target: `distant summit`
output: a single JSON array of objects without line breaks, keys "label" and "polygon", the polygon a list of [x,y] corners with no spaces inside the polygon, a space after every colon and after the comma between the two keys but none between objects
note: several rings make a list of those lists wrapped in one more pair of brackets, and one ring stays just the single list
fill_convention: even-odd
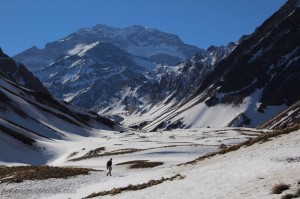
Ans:
[{"label": "distant summit", "polygon": [[[176,64],[171,58],[172,56],[175,61],[184,61],[192,56],[197,53],[204,51],[195,46],[184,44],[182,40],[176,35],[159,31],[159,30],[152,28],[145,27],[140,25],[134,25],[129,27],[123,28],[116,28],[110,27],[106,25],[99,24],[91,28],[84,28],[75,33],[83,37],[88,38],[92,38],[98,40],[106,40],[110,41],[131,54],[146,57],[153,61],[158,63],[163,61],[167,64],[171,64],[172,65]],[[157,60],[157,55],[166,56],[166,60]]]},{"label": "distant summit", "polygon": [[58,41],[47,43],[43,49],[38,49],[37,47],[33,47],[15,56],[14,59],[28,66],[32,72],[45,67],[54,62],[63,54],[72,49],[79,44],[89,44],[100,41],[110,42],[126,52],[136,56],[143,57],[156,64],[161,64],[174,65],[187,59],[192,57],[196,53],[204,52],[204,50],[194,46],[185,44],[177,35],[172,34],[159,31],[159,30],[138,25],[134,25],[126,28],[116,28],[101,24],[99,24],[91,28],[82,28],[77,31]]},{"label": "distant summit", "polygon": [[[49,92],[57,98],[70,102],[82,107],[99,111],[104,109],[109,110],[113,107],[120,107],[120,111],[124,111],[130,113],[141,110],[146,110],[140,106],[141,102],[146,106],[158,103],[172,93],[179,89],[177,99],[183,100],[189,92],[188,86],[202,80],[204,76],[212,70],[217,63],[229,54],[235,46],[227,47],[226,46],[216,47],[208,51],[199,48],[195,46],[185,44],[177,35],[163,32],[156,29],[137,25],[124,28],[116,28],[101,24],[88,28],[82,28],[75,32],[59,40],[46,44],[44,48],[40,49],[33,47],[13,57],[18,61],[23,63],[42,81],[44,86],[48,88]],[[132,97],[132,93],[128,90],[136,90],[138,97]],[[145,99],[136,99],[140,96],[145,96]],[[187,62],[181,66],[177,67],[177,64]],[[171,73],[168,68],[175,71]],[[178,68],[179,72],[175,72]],[[159,84],[158,88],[155,84]]]}]

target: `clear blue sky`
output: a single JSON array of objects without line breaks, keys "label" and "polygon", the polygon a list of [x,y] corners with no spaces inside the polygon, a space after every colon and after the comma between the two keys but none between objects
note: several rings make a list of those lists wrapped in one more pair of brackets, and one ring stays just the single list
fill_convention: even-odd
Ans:
[{"label": "clear blue sky", "polygon": [[229,42],[238,40],[242,35],[251,33],[266,19],[270,16],[284,4],[287,0],[0,0],[0,46],[8,55],[12,56],[26,49],[35,45],[41,48],[48,42],[57,40],[83,27],[91,27],[99,23],[121,28],[133,25],[143,25],[149,27],[156,28],[162,31],[176,34],[186,43],[195,45],[203,48],[207,48],[211,45],[225,45]]}]

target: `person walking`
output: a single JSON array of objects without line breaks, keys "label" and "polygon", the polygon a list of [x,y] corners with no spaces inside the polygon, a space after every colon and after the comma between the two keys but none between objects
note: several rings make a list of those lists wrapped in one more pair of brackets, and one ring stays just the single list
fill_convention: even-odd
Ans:
[{"label": "person walking", "polygon": [[107,161],[107,171],[108,169],[107,177],[108,175],[113,176],[111,175],[112,167],[112,159],[111,157],[109,161]]}]

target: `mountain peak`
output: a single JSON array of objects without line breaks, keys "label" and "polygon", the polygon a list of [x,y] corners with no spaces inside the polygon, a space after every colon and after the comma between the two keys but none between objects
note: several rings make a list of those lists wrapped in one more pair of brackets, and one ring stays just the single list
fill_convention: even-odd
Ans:
[{"label": "mountain peak", "polygon": [[27,50],[29,51],[33,50],[32,51],[38,50],[40,49],[36,46],[33,46]]},{"label": "mountain peak", "polygon": [[105,24],[98,24],[93,27],[91,28],[95,29],[106,28],[112,28],[112,27]]},{"label": "mountain peak", "polygon": [[134,25],[123,28],[119,28],[110,26],[103,24],[97,24],[97,25],[90,28],[83,28],[79,29],[76,33],[82,36],[91,37],[89,36],[93,35],[96,37],[105,37],[112,38],[119,37],[123,37],[125,38],[132,34],[140,33],[140,31],[151,32],[155,32],[163,34],[167,34],[175,36],[175,35],[169,33],[165,33],[154,28],[147,27],[140,25]]},{"label": "mountain peak", "polygon": [[7,57],[8,57],[2,50],[0,46],[0,57],[6,58]]},{"label": "mountain peak", "polygon": [[134,25],[123,28],[112,27],[104,24],[98,24],[89,28],[82,28],[75,32],[57,41],[51,42],[46,44],[44,49],[39,49],[35,46],[15,56],[14,59],[25,64],[27,66],[35,71],[41,68],[43,68],[54,62],[60,57],[65,55],[69,51],[76,47],[81,47],[89,45],[99,41],[108,42],[134,56],[142,57],[147,60],[155,64],[161,63],[165,64],[172,65],[190,58],[195,54],[203,52],[203,49],[198,48],[198,47],[186,44],[176,35],[160,31],[160,30],[139,25]]},{"label": "mountain peak", "polygon": [[213,45],[212,45],[206,49],[208,50],[206,51],[214,51],[218,49],[220,47]]},{"label": "mountain peak", "polygon": [[147,28],[141,25],[133,25],[131,26],[126,27],[123,29],[134,29],[141,30],[139,29],[143,29]]}]

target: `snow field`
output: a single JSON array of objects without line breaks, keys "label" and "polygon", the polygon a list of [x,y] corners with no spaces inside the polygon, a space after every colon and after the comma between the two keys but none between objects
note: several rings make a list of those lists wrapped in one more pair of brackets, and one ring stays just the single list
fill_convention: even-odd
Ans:
[{"label": "snow field", "polygon": [[[94,137],[81,137],[74,135],[69,137],[69,141],[57,140],[51,142],[43,141],[39,141],[39,145],[45,146],[49,155],[48,165],[57,166],[70,166],[92,168],[100,171],[93,172],[89,175],[85,176],[78,176],[67,179],[51,179],[40,181],[26,181],[22,183],[3,184],[0,190],[2,198],[23,198],[24,194],[28,193],[27,198],[81,198],[96,192],[110,190],[116,187],[123,187],[129,184],[139,184],[163,177],[169,177],[179,173],[187,176],[187,179],[169,182],[168,181],[154,187],[132,193],[123,193],[114,197],[132,198],[132,195],[138,194],[135,198],[145,198],[150,197],[148,190],[157,189],[159,198],[169,198],[169,196],[159,192],[166,188],[179,189],[171,193],[176,199],[191,194],[192,198],[198,198],[187,190],[191,189],[196,195],[198,187],[190,184],[191,188],[181,185],[184,181],[189,180],[196,183],[201,183],[196,180],[206,179],[209,187],[209,178],[215,178],[210,183],[211,187],[218,176],[208,176],[216,171],[215,175],[221,175],[221,168],[224,163],[220,163],[212,168],[208,164],[204,167],[192,166],[176,166],[180,163],[189,161],[213,151],[217,151],[222,143],[228,145],[236,144],[261,133],[262,132],[244,128],[221,128],[211,129],[207,129],[194,129],[146,133],[134,131],[130,131],[122,133],[105,131],[94,132]],[[146,160],[163,162],[164,164],[158,167],[141,169],[129,169],[129,165],[117,165],[115,164],[133,160]],[[81,157],[90,151],[100,147],[105,147],[105,151],[100,153],[98,157],[91,158],[78,161],[67,161],[73,158]],[[131,148],[142,150],[137,152],[107,156],[100,156],[106,152],[112,152]],[[113,177],[106,177],[106,162],[109,158],[113,158]],[[70,159],[69,155],[74,152],[79,152]],[[178,184],[184,187],[173,187]],[[144,191],[149,195],[141,195]],[[18,190],[9,192],[6,190]],[[209,170],[202,170],[205,168]]]}]

